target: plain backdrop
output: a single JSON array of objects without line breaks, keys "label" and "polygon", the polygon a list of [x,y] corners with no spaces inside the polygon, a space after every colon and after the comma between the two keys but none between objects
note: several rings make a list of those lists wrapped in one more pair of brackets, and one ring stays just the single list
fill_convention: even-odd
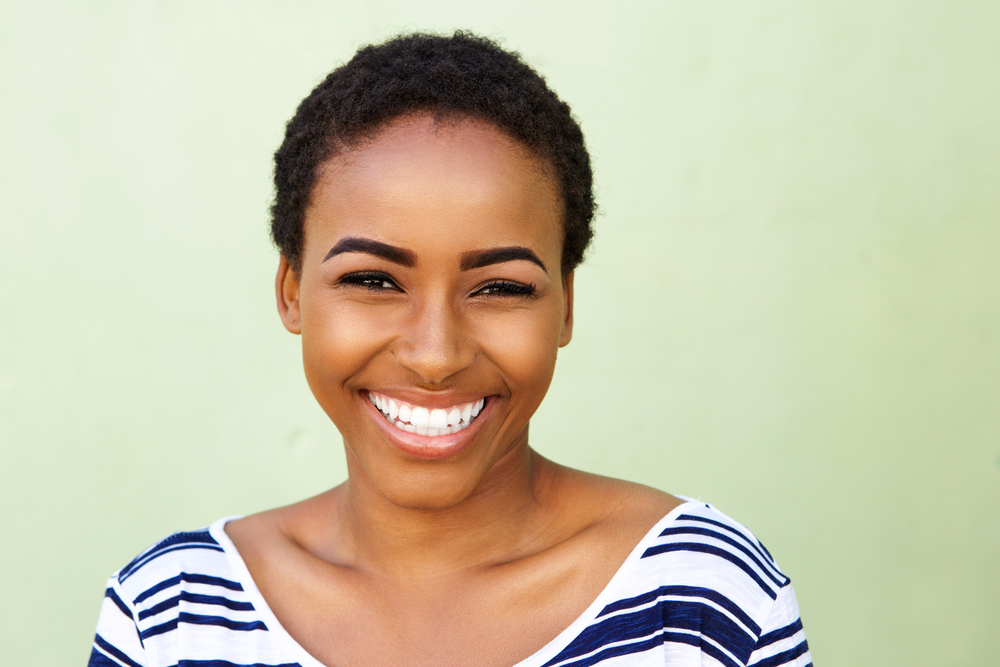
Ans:
[{"label": "plain backdrop", "polygon": [[271,156],[299,99],[358,47],[403,31],[466,28],[497,38],[537,68],[580,118],[594,159],[600,210],[595,248],[577,274],[575,339],[561,354],[552,390],[532,423],[532,445],[558,462],[707,500],[754,530],[794,581],[815,661],[823,667],[989,665],[1000,655],[1000,6],[994,2],[801,2],[469,0],[3,2],[0,6],[0,554],[2,662],[12,665],[85,664],[106,578],[145,546],[174,531],[295,501],[339,483],[346,475],[340,438],[304,385],[297,338],[283,331],[274,309],[272,283],[277,257],[267,238]]}]

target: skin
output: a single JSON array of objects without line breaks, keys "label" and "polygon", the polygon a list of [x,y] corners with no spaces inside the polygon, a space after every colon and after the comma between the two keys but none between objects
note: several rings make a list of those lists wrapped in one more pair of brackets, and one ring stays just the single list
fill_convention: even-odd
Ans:
[{"label": "skin", "polygon": [[[528,447],[528,423],[549,387],[559,348],[571,341],[574,277],[560,275],[562,207],[548,166],[495,128],[465,119],[436,124],[428,115],[399,118],[362,147],[336,156],[324,167],[305,219],[305,246],[299,275],[281,258],[276,284],[279,315],[288,330],[301,336],[305,374],[316,399],[344,436],[349,480],[318,497],[226,524],[226,529],[272,610],[292,637],[323,664],[337,667],[392,665],[512,665],[542,648],[588,608],[642,536],[680,501],[650,488],[573,471],[548,461]],[[368,400],[369,390],[432,409],[486,399],[486,407],[466,430],[438,439],[408,435],[389,423]],[[373,251],[372,241],[392,248]]]}]

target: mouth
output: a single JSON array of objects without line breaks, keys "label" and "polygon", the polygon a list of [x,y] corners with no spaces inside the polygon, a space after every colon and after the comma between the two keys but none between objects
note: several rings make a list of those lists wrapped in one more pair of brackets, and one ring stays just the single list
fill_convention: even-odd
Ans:
[{"label": "mouth", "polygon": [[368,398],[388,422],[400,430],[419,435],[432,437],[453,434],[468,428],[478,416],[486,404],[486,396],[477,401],[460,404],[446,408],[429,408],[411,404],[370,391],[368,391]]}]

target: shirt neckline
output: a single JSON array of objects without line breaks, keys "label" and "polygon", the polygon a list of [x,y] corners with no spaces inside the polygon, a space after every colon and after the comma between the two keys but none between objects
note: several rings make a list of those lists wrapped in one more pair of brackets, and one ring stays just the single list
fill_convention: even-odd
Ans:
[{"label": "shirt neckline", "polygon": [[[672,509],[651,528],[635,546],[612,577],[590,605],[567,627],[543,647],[511,667],[540,667],[557,655],[592,622],[607,604],[616,600],[615,591],[621,587],[620,582],[628,576],[628,572],[662,531],[690,506],[702,504],[698,501],[681,497],[684,502]],[[289,649],[302,667],[328,667],[313,656],[293,638],[281,624],[260,592],[242,557],[224,530],[226,523],[243,517],[229,516],[218,520],[209,527],[210,534],[222,547],[234,572],[237,582],[241,584],[246,594],[271,633],[279,638]]]}]

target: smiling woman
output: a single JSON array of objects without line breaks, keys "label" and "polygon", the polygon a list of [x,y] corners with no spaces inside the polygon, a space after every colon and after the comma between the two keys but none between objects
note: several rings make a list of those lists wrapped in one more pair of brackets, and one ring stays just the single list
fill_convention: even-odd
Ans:
[{"label": "smiling woman", "polygon": [[[558,271],[562,251],[561,210],[556,189],[532,156],[496,128],[467,120],[437,121],[428,113],[396,119],[363,149],[355,150],[348,161],[336,157],[320,177],[305,217],[306,242],[298,273],[285,262],[279,271],[279,309],[288,330],[302,334],[305,374],[316,398],[343,434],[356,478],[396,504],[409,507],[449,507],[461,501],[496,475],[506,476],[517,462],[506,460],[527,448],[527,424],[550,384],[558,347],[570,341],[572,275],[563,280]],[[411,420],[386,420],[372,403],[372,395],[398,404]],[[448,414],[481,406],[466,429],[447,433]],[[438,461],[429,475],[425,458]]]},{"label": "smiling woman", "polygon": [[349,480],[318,497],[250,517],[221,520],[207,530],[173,535],[146,551],[110,579],[90,665],[519,665],[806,665],[811,662],[790,583],[749,531],[704,503],[685,501],[650,488],[570,470],[541,458],[528,445],[529,422],[550,386],[559,348],[571,342],[574,272],[589,241],[593,204],[590,169],[581,131],[570,114],[534,71],[487,40],[459,33],[451,37],[413,35],[365,49],[326,79],[301,105],[276,156],[274,238],[282,253],[275,286],[279,313],[287,330],[301,335],[305,375],[316,399],[344,437]]}]

